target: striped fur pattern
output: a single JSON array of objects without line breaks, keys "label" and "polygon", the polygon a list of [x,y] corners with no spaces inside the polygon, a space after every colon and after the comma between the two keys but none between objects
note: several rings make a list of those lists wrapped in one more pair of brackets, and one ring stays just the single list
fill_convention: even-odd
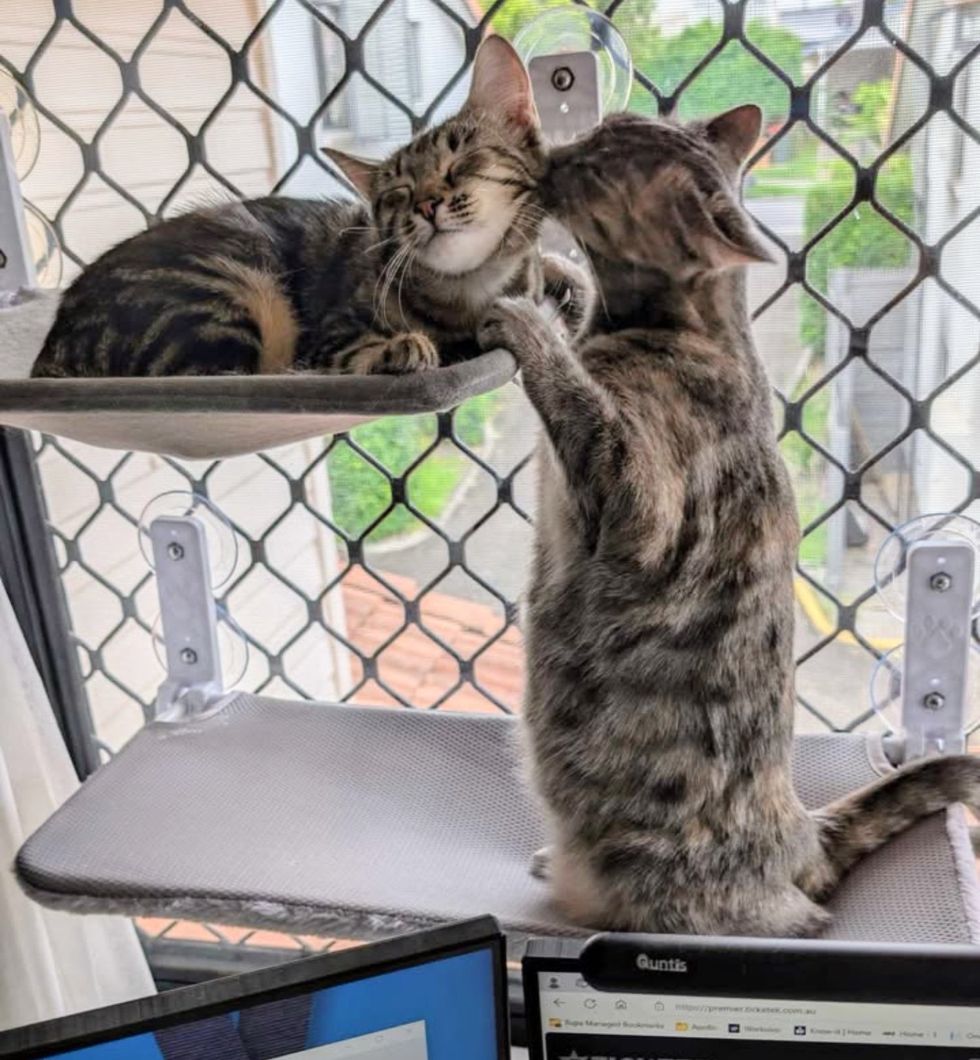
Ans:
[{"label": "striped fur pattern", "polygon": [[472,352],[475,327],[494,299],[507,292],[538,298],[561,287],[560,264],[538,260],[535,245],[541,211],[533,200],[545,160],[528,78],[516,54],[502,38],[488,38],[476,56],[472,89],[461,112],[378,165],[328,150],[363,195],[367,203],[266,198],[203,209],[164,222],[112,248],[82,273],[64,296],[55,322],[33,370],[34,376],[146,376],[236,373],[279,373],[292,370],[355,373],[406,373],[448,363]]},{"label": "striped fur pattern", "polygon": [[918,819],[957,801],[980,803],[980,763],[964,756],[922,761],[816,813],[807,813],[794,791],[790,768],[793,718],[793,573],[799,529],[790,482],[777,448],[767,377],[752,342],[741,267],[767,255],[737,197],[741,164],[757,140],[762,116],[750,105],[701,124],[682,125],[630,116],[611,117],[590,136],[555,151],[542,185],[545,205],[571,230],[593,261],[601,304],[588,337],[576,345],[564,343],[529,300],[502,299],[478,332],[483,347],[506,346],[519,358],[526,390],[543,424],[534,564],[526,608],[527,684],[524,710],[531,772],[550,819],[553,842],[543,859],[556,899],[571,918],[590,927],[661,932],[792,936],[816,933],[829,917],[822,904],[854,863]]}]

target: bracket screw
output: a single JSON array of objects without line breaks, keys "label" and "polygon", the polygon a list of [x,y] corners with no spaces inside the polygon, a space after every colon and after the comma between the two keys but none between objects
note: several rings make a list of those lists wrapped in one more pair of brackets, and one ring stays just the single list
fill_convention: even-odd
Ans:
[{"label": "bracket screw", "polygon": [[167,554],[170,559],[176,561],[183,559],[185,552],[183,546],[177,542],[170,542],[167,547]]},{"label": "bracket screw", "polygon": [[941,692],[933,691],[924,696],[922,702],[925,708],[932,711],[937,711],[943,708],[945,704],[945,697]]},{"label": "bracket screw", "polygon": [[567,67],[560,67],[553,72],[551,80],[554,88],[558,91],[563,92],[570,90],[574,84],[575,78],[573,72]]},{"label": "bracket screw", "polygon": [[198,658],[197,652],[192,648],[186,647],[180,650],[180,659],[184,664],[191,665],[197,662]]},{"label": "bracket screw", "polygon": [[936,572],[930,579],[929,585],[934,591],[941,592],[946,592],[952,587],[953,581],[951,575],[946,572]]}]

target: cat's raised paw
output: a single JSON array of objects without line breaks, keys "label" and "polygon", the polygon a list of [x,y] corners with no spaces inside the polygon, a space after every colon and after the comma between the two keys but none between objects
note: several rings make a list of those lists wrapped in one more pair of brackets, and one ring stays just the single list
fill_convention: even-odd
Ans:
[{"label": "cat's raised paw", "polygon": [[508,349],[520,363],[550,338],[548,324],[533,301],[528,298],[502,298],[493,304],[477,331],[477,341],[481,349],[485,351],[499,348]]},{"label": "cat's raised paw", "polygon": [[563,256],[545,253],[542,258],[545,295],[554,301],[559,317],[563,322],[573,340],[579,338],[587,329],[593,317],[596,296],[594,283],[587,271]]}]

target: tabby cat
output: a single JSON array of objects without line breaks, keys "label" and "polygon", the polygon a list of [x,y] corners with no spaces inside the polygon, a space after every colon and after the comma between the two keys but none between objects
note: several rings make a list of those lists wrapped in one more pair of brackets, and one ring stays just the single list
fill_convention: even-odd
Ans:
[{"label": "tabby cat", "polygon": [[502,299],[479,329],[480,345],[512,349],[522,367],[525,389],[543,424],[534,566],[527,604],[525,717],[533,776],[548,810],[553,837],[549,870],[556,899],[574,921],[608,929],[711,934],[808,935],[829,920],[822,904],[851,865],[913,822],[956,801],[980,803],[980,762],[964,756],[922,761],[815,813],[805,811],[790,780],[793,710],[793,571],[799,531],[790,481],[776,445],[768,381],[750,335],[742,266],[768,257],[738,199],[741,166],[760,134],[760,111],[745,105],[705,123],[682,124],[625,115],[608,119],[589,136],[554,151],[542,183],[542,202],[572,231],[594,263],[601,307],[588,338],[573,350],[525,299]]},{"label": "tabby cat", "polygon": [[558,258],[538,259],[534,248],[541,212],[533,197],[545,160],[528,76],[515,52],[502,38],[490,37],[476,54],[471,92],[461,112],[377,165],[328,150],[369,203],[265,198],[200,210],[171,219],[114,247],[85,270],[64,295],[54,325],[33,368],[33,376],[126,376],[285,372],[292,369],[348,373],[405,372],[449,363],[472,351],[475,328],[495,297],[510,291],[540,299],[544,290],[565,297],[570,313],[577,309]]}]

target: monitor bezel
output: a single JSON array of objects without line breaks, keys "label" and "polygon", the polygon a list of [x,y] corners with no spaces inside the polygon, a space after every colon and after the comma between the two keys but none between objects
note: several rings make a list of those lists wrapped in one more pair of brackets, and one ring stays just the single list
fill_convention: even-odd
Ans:
[{"label": "monitor bezel", "polygon": [[494,1007],[497,1038],[497,1060],[507,1060],[509,1053],[504,935],[494,917],[480,918],[400,936],[334,953],[321,954],[257,970],[196,984],[143,998],[6,1031],[0,1031],[0,1057],[16,1060],[32,1060],[160,1029],[196,1019],[204,1019],[268,1001],[273,1001],[488,948],[493,961]]},{"label": "monitor bezel", "polygon": [[[766,997],[806,1001],[847,1001],[869,1004],[928,1004],[947,1007],[980,1006],[980,977],[969,974],[972,968],[980,969],[980,946],[948,945],[936,946],[806,940],[640,935],[599,935],[570,944],[570,940],[531,940],[522,961],[522,970],[529,1060],[545,1060],[538,974],[572,971],[586,979],[595,990],[699,996]],[[684,959],[690,967],[687,974],[648,975],[626,971],[641,951],[655,959]]]}]

